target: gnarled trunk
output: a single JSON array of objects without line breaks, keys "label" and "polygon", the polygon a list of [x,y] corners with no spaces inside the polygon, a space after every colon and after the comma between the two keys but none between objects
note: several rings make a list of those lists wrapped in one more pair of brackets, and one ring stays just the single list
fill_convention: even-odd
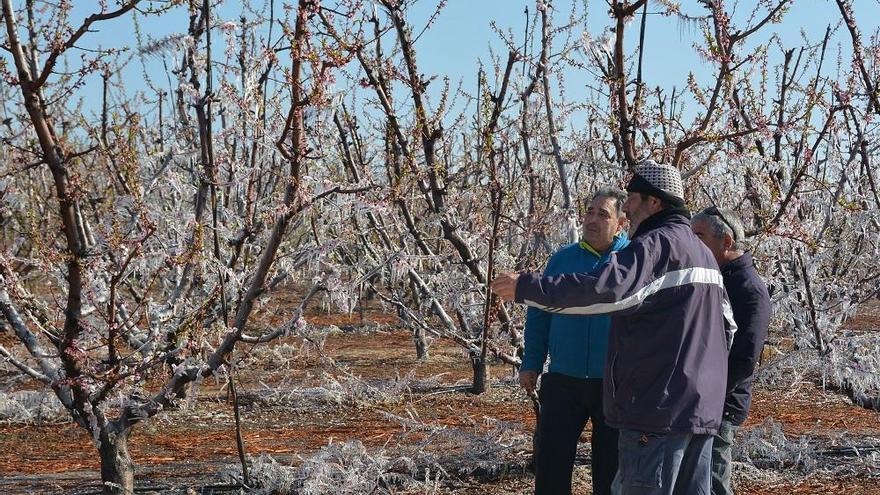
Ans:
[{"label": "gnarled trunk", "polygon": [[98,449],[101,460],[101,475],[103,487],[103,493],[107,495],[132,495],[134,491],[134,467],[128,449],[127,442],[130,430],[117,431],[112,428],[106,428],[100,434],[100,442]]}]

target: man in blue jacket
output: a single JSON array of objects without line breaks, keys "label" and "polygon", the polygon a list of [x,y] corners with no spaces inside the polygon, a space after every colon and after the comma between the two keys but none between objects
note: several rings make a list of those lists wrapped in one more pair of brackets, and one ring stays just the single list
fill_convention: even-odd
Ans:
[{"label": "man in blue jacket", "polygon": [[[608,342],[609,316],[579,316],[555,314],[533,307],[528,307],[525,326],[525,350],[519,375],[520,383],[525,390],[533,391],[549,354],[549,372],[542,375],[540,393],[541,414],[536,434],[535,459],[535,495],[570,494],[573,467],[578,443],[587,420],[592,421],[592,475],[593,493],[597,495],[610,494],[612,481],[617,470],[617,431],[606,424],[602,410],[602,379]],[[611,252],[623,249],[628,243],[624,230],[626,219],[622,209],[627,194],[619,190],[607,188],[596,191],[587,207],[583,219],[583,237],[580,242],[564,246],[549,259],[543,275],[551,276],[571,272],[588,272],[607,261]]]},{"label": "man in blue jacket", "polygon": [[627,187],[628,197],[624,207],[633,232],[628,247],[611,255],[608,262],[590,273],[569,273],[547,278],[535,273],[501,274],[491,284],[500,297],[561,314],[612,314],[603,385],[604,414],[608,424],[619,429],[619,467],[613,490],[618,495],[704,495],[710,492],[712,438],[720,428],[727,381],[726,359],[736,326],[717,263],[709,250],[691,230],[688,212],[685,208],[681,174],[672,166],[647,161],[640,163]]},{"label": "man in blue jacket", "polygon": [[713,438],[712,457],[712,495],[729,495],[733,493],[730,483],[731,467],[731,449],[736,431],[748,416],[751,401],[754,370],[766,339],[770,317],[770,299],[766,285],[757,272],[751,255],[740,247],[745,236],[743,226],[735,213],[728,209],[709,207],[692,218],[692,229],[712,253],[719,265],[737,326],[737,330],[728,359],[727,391],[721,425],[718,434]]}]

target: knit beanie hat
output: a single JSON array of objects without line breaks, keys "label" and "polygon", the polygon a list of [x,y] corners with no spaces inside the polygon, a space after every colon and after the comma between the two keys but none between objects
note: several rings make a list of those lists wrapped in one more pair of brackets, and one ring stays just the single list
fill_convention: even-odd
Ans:
[{"label": "knit beanie hat", "polygon": [[637,165],[633,176],[626,188],[628,192],[642,193],[656,197],[671,204],[676,207],[684,207],[684,195],[681,174],[675,167],[667,164],[659,164],[652,160],[644,160]]}]

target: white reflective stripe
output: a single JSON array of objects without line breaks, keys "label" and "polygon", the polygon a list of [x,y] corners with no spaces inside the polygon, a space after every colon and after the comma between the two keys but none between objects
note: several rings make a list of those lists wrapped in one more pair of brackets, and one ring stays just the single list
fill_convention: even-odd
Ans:
[{"label": "white reflective stripe", "polygon": [[[715,285],[724,288],[722,275],[717,269],[694,267],[686,269],[669,272],[648,284],[644,287],[630,296],[616,302],[608,303],[599,303],[586,306],[562,308],[545,306],[530,300],[524,300],[524,304],[554,313],[584,315],[603,314],[623,310],[640,304],[647,298],[664,289],[699,283]],[[723,307],[724,316],[735,327],[732,310],[725,296]]]}]

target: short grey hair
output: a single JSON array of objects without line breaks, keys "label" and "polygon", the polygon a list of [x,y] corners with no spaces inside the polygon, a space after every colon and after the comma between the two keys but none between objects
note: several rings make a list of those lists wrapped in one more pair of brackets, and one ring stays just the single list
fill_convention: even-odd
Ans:
[{"label": "short grey hair", "polygon": [[627,193],[618,188],[610,187],[601,187],[593,193],[590,199],[591,202],[598,198],[609,198],[615,200],[615,208],[619,217],[624,216],[623,205],[627,198]]},{"label": "short grey hair", "polygon": [[705,209],[693,216],[692,222],[702,221],[708,225],[712,233],[715,238],[721,238],[725,235],[730,235],[733,240],[733,249],[740,249],[745,237],[743,225],[738,215],[730,209],[724,208],[710,207]]}]

